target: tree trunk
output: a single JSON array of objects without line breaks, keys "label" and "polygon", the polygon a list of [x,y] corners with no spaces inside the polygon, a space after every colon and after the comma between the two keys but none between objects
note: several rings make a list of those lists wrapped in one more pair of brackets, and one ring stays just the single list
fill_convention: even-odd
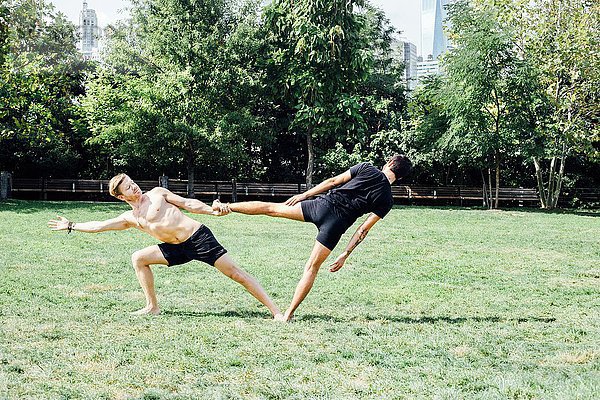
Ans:
[{"label": "tree trunk", "polygon": [[564,174],[565,165],[566,157],[566,142],[563,142],[563,146],[560,158],[560,167],[558,175],[556,184],[554,189],[554,193],[552,195],[552,204],[553,208],[557,208],[559,198],[562,188],[562,182]]},{"label": "tree trunk", "polygon": [[487,184],[484,173],[483,169],[480,170],[481,174],[483,186],[483,190],[482,193],[484,206],[489,208],[490,201],[487,189],[486,188]]},{"label": "tree trunk", "polygon": [[188,178],[187,189],[187,197],[190,198],[195,198],[194,182],[195,176],[195,167],[194,158],[192,154],[188,154],[187,159],[187,174]]},{"label": "tree trunk", "polygon": [[500,174],[500,156],[498,151],[496,151],[495,156],[495,168],[496,172],[495,181],[496,186],[495,195],[495,201],[494,208],[498,209],[499,205],[499,196]]},{"label": "tree trunk", "polygon": [[536,178],[538,187],[539,195],[541,206],[543,209],[547,208],[547,200],[546,193],[544,188],[544,184],[543,180],[541,167],[539,161],[536,157],[533,157],[533,160],[536,172]]},{"label": "tree trunk", "polygon": [[308,160],[306,174],[306,182],[307,188],[311,188],[313,179],[314,169],[314,151],[312,134],[312,130],[310,127],[307,133],[307,142]]},{"label": "tree trunk", "polygon": [[547,207],[548,209],[552,209],[554,208],[552,202],[554,191],[555,176],[556,162],[557,157],[553,156],[551,160],[549,172],[549,178],[547,192]]},{"label": "tree trunk", "polygon": [[491,209],[493,208],[492,182],[491,177],[491,170],[492,169],[488,168],[488,183],[489,197],[488,208]]}]

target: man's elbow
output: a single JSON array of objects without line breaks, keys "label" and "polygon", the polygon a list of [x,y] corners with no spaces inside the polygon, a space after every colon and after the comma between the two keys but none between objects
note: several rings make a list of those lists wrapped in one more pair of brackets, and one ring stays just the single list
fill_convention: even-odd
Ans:
[{"label": "man's elbow", "polygon": [[97,233],[101,232],[106,229],[105,228],[101,226],[94,226],[90,228],[89,227],[88,233]]},{"label": "man's elbow", "polygon": [[189,200],[180,206],[181,210],[182,209],[189,212],[194,213],[200,213],[200,211],[201,207],[194,202],[190,200]]}]

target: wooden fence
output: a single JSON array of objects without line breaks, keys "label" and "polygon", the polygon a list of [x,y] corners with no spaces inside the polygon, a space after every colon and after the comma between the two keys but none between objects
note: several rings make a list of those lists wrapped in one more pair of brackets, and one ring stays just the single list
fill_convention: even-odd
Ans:
[{"label": "wooden fence", "polygon": [[[306,190],[306,184],[237,182],[235,179],[231,181],[194,182],[195,196],[205,199],[223,198],[229,200],[261,199],[281,201]],[[108,197],[108,180],[56,179],[35,179],[13,178],[11,190],[13,197],[35,197],[47,200],[49,194],[54,198],[70,198],[69,194],[89,194],[89,198]],[[436,204],[477,205],[483,204],[484,194],[482,187],[405,185],[392,185],[392,193],[397,202]],[[539,205],[539,197],[535,188],[499,188],[499,202],[507,204],[535,206]],[[582,204],[600,205],[600,189],[596,188],[565,189],[561,199],[563,203],[576,201]],[[173,192],[183,196],[187,195],[187,180],[166,179],[162,178],[163,184]],[[142,180],[136,182],[144,192],[159,185],[159,181]]]}]

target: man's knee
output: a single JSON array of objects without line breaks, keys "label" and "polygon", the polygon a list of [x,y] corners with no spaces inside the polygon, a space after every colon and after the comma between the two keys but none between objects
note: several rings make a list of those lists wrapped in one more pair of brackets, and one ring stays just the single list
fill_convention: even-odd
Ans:
[{"label": "man's knee", "polygon": [[308,260],[305,266],[305,272],[308,273],[313,274],[317,274],[322,264],[323,263],[316,260]]},{"label": "man's knee", "polygon": [[233,268],[225,271],[223,272],[226,276],[234,281],[242,284],[248,280],[248,275],[243,271],[237,268]]},{"label": "man's knee", "polygon": [[277,217],[284,215],[285,209],[281,207],[285,207],[286,206],[280,204],[274,203],[267,203],[265,207],[266,207],[266,211],[267,215]]},{"label": "man's knee", "polygon": [[131,259],[133,266],[137,268],[145,265],[144,260],[143,252],[139,250],[137,251],[136,251],[132,254]]},{"label": "man's knee", "polygon": [[296,206],[290,206],[285,204],[275,203],[270,204],[270,210],[269,214],[270,216],[286,218],[298,220],[302,220],[301,216],[301,212],[299,212]]}]

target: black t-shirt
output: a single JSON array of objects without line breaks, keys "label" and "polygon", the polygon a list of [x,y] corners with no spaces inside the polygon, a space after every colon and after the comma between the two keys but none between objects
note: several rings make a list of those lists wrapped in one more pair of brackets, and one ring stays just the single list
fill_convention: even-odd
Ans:
[{"label": "black t-shirt", "polygon": [[362,215],[372,212],[383,219],[391,209],[393,205],[393,200],[390,182],[382,171],[368,163],[364,162],[350,168],[350,172],[352,179],[341,186],[331,190],[323,197],[340,211],[344,215],[355,220]]}]

